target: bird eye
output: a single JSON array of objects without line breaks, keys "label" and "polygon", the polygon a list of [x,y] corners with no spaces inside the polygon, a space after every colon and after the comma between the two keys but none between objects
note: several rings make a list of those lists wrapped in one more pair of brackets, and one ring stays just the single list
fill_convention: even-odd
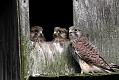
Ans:
[{"label": "bird eye", "polygon": [[76,28],[74,31],[78,31]]}]

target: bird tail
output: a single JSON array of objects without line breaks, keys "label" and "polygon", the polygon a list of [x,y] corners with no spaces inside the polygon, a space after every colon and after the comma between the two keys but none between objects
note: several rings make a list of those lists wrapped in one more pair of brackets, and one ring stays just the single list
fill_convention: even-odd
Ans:
[{"label": "bird tail", "polygon": [[103,71],[109,73],[115,72],[115,70],[114,69],[110,67],[111,68],[103,68]]},{"label": "bird tail", "polygon": [[119,69],[119,65],[112,63],[108,65],[113,69]]},{"label": "bird tail", "polygon": [[117,70],[119,70],[119,65],[113,63],[109,64],[110,68],[111,69],[106,69],[105,71],[109,73],[114,72]]},{"label": "bird tail", "polygon": [[108,73],[116,72],[112,69],[108,70],[103,70]]}]

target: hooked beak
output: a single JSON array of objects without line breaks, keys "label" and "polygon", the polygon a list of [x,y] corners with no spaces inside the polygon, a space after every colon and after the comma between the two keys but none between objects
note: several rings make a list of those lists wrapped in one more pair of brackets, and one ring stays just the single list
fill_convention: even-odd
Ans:
[{"label": "hooked beak", "polygon": [[41,30],[38,35],[38,36],[43,37],[44,36]]},{"label": "hooked beak", "polygon": [[71,30],[69,30],[69,34],[72,34],[74,32]]},{"label": "hooked beak", "polygon": [[53,34],[53,37],[57,37],[58,35],[57,31],[56,33],[55,31]]},{"label": "hooked beak", "polygon": [[44,35],[42,34],[39,35],[42,37],[44,37]]},{"label": "hooked beak", "polygon": [[74,32],[71,30],[69,30],[69,38],[74,35]]}]

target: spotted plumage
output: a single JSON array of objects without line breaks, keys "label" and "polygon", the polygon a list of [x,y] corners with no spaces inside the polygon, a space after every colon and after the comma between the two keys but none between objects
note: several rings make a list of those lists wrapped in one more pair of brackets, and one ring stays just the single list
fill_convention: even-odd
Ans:
[{"label": "spotted plumage", "polygon": [[79,64],[81,68],[81,73],[88,73],[92,72],[90,73],[99,72],[114,72],[114,71],[107,63],[99,54],[100,53],[97,49],[97,47],[96,49],[92,43],[91,45],[91,43],[82,31],[77,27],[72,26],[72,27],[69,28],[69,36],[71,44],[72,49],[72,53],[74,57]]}]

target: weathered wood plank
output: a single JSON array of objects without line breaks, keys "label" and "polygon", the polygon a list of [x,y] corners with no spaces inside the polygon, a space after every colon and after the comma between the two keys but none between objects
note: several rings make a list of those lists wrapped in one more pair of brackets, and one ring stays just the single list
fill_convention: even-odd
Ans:
[{"label": "weathered wood plank", "polygon": [[84,32],[89,34],[89,37],[93,44],[95,44],[100,51],[102,52],[101,54],[108,63],[112,63],[119,64],[119,0],[73,0],[73,6],[74,26],[77,26],[81,28]]},{"label": "weathered wood plank", "polygon": [[17,24],[18,26],[17,22],[18,24],[17,17],[17,13],[16,8],[17,10],[16,0],[7,0],[7,4],[6,1],[1,2],[0,5],[1,5],[0,8],[1,12],[0,10],[0,37],[1,35],[0,40],[0,80],[20,80],[19,73],[19,55],[18,40],[18,29]]},{"label": "weathered wood plank", "polygon": [[30,35],[29,37],[30,33],[29,20],[29,0],[17,0],[17,5],[18,9],[17,7],[18,13],[18,18],[19,24],[18,25],[19,29],[18,27],[19,33],[19,42],[20,52],[19,50],[20,54],[20,76],[21,80],[24,80],[28,77],[29,73],[29,69],[28,65],[29,67],[28,63],[29,59],[28,61],[29,49],[29,41],[30,37],[29,39]]},{"label": "weathered wood plank", "polygon": [[38,44],[37,42],[34,48],[32,44],[31,47],[31,53],[30,51],[29,55],[30,53],[29,60],[30,65],[29,63],[30,69],[30,75],[35,77],[38,76],[57,76],[66,75],[73,74],[77,71],[74,70],[76,70],[75,67],[76,67],[75,62],[72,56],[69,52],[69,42],[65,42],[63,47],[61,48],[64,50],[60,51],[61,46],[54,42],[43,42],[42,44],[41,42],[39,46],[39,42]]},{"label": "weathered wood plank", "polygon": [[83,76],[79,75],[81,76],[71,75],[67,76],[53,77],[41,77],[43,76],[39,77],[30,77],[29,80],[36,80],[34,79],[43,80],[41,79],[51,80],[55,79],[60,80],[70,80],[68,79],[73,80],[108,80],[113,79],[114,80],[118,80],[119,76],[118,78],[119,74],[109,74],[107,75],[93,75],[95,76],[85,75],[86,76],[82,75]]}]

